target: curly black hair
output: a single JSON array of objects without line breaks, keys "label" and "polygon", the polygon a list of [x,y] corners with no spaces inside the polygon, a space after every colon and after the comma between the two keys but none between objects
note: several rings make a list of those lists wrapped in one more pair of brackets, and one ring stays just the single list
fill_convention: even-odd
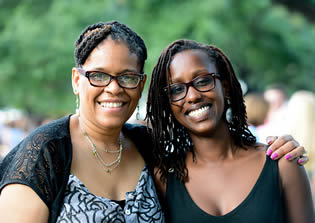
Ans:
[{"label": "curly black hair", "polygon": [[75,43],[75,52],[74,50],[75,66],[80,67],[83,65],[93,49],[101,42],[109,36],[114,40],[123,41],[127,46],[131,53],[135,53],[138,58],[138,62],[140,66],[141,72],[143,72],[145,61],[147,58],[147,49],[144,42],[142,38],[130,28],[128,26],[117,21],[110,21],[106,22],[99,22],[95,24],[90,25],[84,29],[78,38]]},{"label": "curly black hair", "polygon": [[[237,79],[231,63],[228,58],[221,50],[214,46],[204,44],[191,40],[177,40],[172,43],[163,50],[153,70],[150,85],[147,104],[147,124],[152,126],[152,136],[154,144],[153,153],[155,160],[155,166],[159,168],[162,182],[166,179],[168,172],[174,172],[175,176],[184,183],[188,178],[188,171],[185,162],[187,150],[192,152],[194,158],[194,148],[187,130],[176,120],[171,110],[168,94],[163,92],[163,88],[167,86],[170,75],[169,71],[171,62],[176,54],[186,50],[200,50],[206,53],[211,61],[215,64],[220,76],[219,80],[227,82],[229,91],[227,96],[231,102],[230,106],[233,114],[232,119],[232,123],[228,123],[229,128],[234,144],[244,148],[244,145],[252,145],[257,141],[248,129],[245,107],[240,83]],[[173,148],[171,150],[168,148],[170,144]],[[228,107],[226,104],[225,111]]]}]

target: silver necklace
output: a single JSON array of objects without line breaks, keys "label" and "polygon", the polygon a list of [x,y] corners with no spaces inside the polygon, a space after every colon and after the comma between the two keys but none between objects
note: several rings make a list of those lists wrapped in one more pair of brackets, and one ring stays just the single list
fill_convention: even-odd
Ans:
[{"label": "silver necklace", "polygon": [[109,163],[106,163],[101,157],[97,151],[96,146],[89,137],[86,132],[83,128],[79,122],[79,124],[80,128],[83,134],[91,145],[93,154],[98,160],[102,165],[102,167],[107,173],[111,173],[116,167],[118,167],[121,161],[122,152],[123,148],[121,141],[120,139],[119,141],[119,150],[115,150],[113,151],[104,149],[105,152],[110,153],[119,153],[117,159]]}]

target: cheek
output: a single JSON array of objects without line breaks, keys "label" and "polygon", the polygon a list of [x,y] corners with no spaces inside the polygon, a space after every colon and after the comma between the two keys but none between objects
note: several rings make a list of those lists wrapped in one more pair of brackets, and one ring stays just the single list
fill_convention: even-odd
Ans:
[{"label": "cheek", "polygon": [[128,95],[132,103],[130,104],[138,104],[139,100],[140,100],[141,92],[141,91],[137,89],[138,90],[133,89],[135,90],[127,90],[126,92]]},{"label": "cheek", "polygon": [[170,107],[173,114],[176,120],[181,124],[182,124],[181,117],[183,114],[182,115],[181,110],[180,106],[179,106],[175,104],[171,104]]}]

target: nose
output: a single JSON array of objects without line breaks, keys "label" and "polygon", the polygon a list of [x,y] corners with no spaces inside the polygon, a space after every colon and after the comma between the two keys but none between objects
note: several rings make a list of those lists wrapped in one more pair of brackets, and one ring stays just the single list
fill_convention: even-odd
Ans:
[{"label": "nose", "polygon": [[109,92],[107,93],[117,94],[121,93],[123,90],[123,88],[119,86],[118,81],[116,79],[112,79],[110,83],[106,86],[104,87],[104,91]]},{"label": "nose", "polygon": [[186,101],[191,104],[191,103],[195,103],[199,101],[201,97],[201,96],[200,92],[196,90],[193,86],[189,86],[187,92],[186,97]]}]

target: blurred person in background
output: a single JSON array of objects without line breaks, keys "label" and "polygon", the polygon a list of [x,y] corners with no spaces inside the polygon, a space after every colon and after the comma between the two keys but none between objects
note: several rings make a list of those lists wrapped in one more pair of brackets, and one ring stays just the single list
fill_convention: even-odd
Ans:
[{"label": "blurred person in background", "polygon": [[2,111],[2,118],[1,118],[3,123],[1,128],[0,129],[0,139],[1,145],[0,152],[0,156],[4,157],[9,151],[13,148],[26,136],[27,132],[27,123],[28,121],[26,116],[21,110],[15,109],[6,109]]},{"label": "blurred person in background", "polygon": [[249,125],[249,129],[253,134],[258,142],[263,142],[264,140],[259,139],[256,128],[263,124],[264,123],[267,116],[268,111],[269,107],[269,103],[265,100],[263,95],[259,93],[253,92],[245,95],[244,97],[245,107],[246,105],[247,120]]},{"label": "blurred person in background", "polygon": [[285,114],[284,122],[283,124],[288,134],[290,134],[308,149],[308,153],[310,161],[305,167],[307,170],[312,183],[313,189],[313,197],[315,192],[315,95],[313,92],[301,90],[294,93],[289,100]]},{"label": "blurred person in background", "polygon": [[257,130],[258,139],[263,140],[271,134],[272,135],[280,135],[285,133],[284,129],[282,125],[284,116],[284,113],[286,108],[288,97],[285,87],[280,84],[274,84],[267,87],[264,92],[264,99],[268,102],[269,106],[268,113],[263,125],[259,126],[256,130]]}]

